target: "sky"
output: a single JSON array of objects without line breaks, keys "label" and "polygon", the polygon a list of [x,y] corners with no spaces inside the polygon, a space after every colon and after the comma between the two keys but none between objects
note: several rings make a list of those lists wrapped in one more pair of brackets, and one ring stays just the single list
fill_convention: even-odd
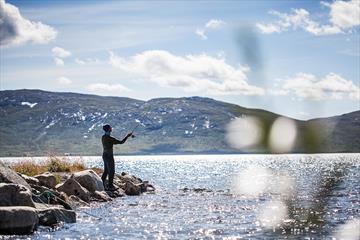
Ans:
[{"label": "sky", "polygon": [[260,108],[297,119],[307,119],[338,115],[360,109],[360,0],[316,1],[301,0],[257,1],[92,1],[61,0],[57,1],[35,0],[20,1],[10,0],[0,0],[0,89],[38,89],[61,92],[73,92],[134,98],[144,100],[162,97],[177,97],[200,96],[228,102],[251,108]]}]

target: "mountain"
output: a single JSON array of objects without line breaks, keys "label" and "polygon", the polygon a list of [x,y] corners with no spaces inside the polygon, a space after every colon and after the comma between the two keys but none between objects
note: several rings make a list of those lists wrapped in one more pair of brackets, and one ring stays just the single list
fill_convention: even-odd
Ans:
[{"label": "mountain", "polygon": [[[102,126],[107,123],[113,125],[113,136],[120,138],[136,127],[135,133],[137,137],[130,139],[128,143],[114,147],[115,154],[153,154],[241,153],[269,153],[269,130],[276,119],[281,116],[264,110],[244,108],[236,105],[200,97],[174,98],[161,98],[144,101],[129,98],[117,97],[107,97],[83,94],[50,92],[38,90],[9,90],[0,92],[0,156],[44,155],[51,153],[61,154],[68,153],[75,155],[100,155],[102,151],[101,140],[102,132]],[[339,116],[305,121],[293,120],[296,124],[298,131],[296,142],[292,152],[360,152],[360,110]],[[254,147],[241,150],[231,148],[225,139],[226,127],[231,120],[245,116],[251,116],[257,118],[261,123],[264,133],[259,143]]]}]

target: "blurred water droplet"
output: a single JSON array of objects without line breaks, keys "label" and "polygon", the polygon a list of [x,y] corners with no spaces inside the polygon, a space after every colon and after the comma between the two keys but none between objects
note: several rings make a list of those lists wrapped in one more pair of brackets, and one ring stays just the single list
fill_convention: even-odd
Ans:
[{"label": "blurred water droplet", "polygon": [[226,139],[230,146],[238,149],[242,149],[248,147],[254,146],[261,141],[263,135],[263,131],[261,123],[257,118],[253,117],[245,117],[243,118],[237,118],[232,121],[227,125],[226,130]]},{"label": "blurred water droplet", "polygon": [[282,117],[278,117],[275,121],[272,126],[270,131],[269,142],[270,147],[272,152],[279,153],[283,153],[290,152],[292,149],[296,139],[297,133],[297,129],[296,125],[294,121],[290,119]]},{"label": "blurred water droplet", "polygon": [[264,193],[267,188],[269,181],[271,177],[271,173],[265,168],[262,168],[253,166],[239,173],[235,178],[233,182],[233,192],[236,194],[245,195],[248,197],[254,197],[258,195]]},{"label": "blurred water droplet", "polygon": [[267,228],[273,228],[277,227],[282,224],[283,220],[287,218],[287,207],[283,202],[279,201],[271,201],[262,207],[258,216],[258,218],[263,226]]},{"label": "blurred water droplet", "polygon": [[360,219],[354,219],[347,221],[347,222],[339,227],[336,233],[335,239],[357,240],[360,239]]}]

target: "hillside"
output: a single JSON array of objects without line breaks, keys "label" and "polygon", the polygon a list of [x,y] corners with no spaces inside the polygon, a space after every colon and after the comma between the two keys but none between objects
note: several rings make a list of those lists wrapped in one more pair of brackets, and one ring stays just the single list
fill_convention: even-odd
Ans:
[{"label": "hillside", "polygon": [[[0,156],[44,155],[50,152],[61,154],[100,155],[102,150],[100,139],[103,133],[102,125],[109,122],[113,127],[113,133],[115,137],[121,138],[138,124],[136,131],[137,136],[128,143],[115,148],[115,154],[149,154],[204,153],[239,153],[240,151],[232,148],[225,142],[225,127],[234,118],[244,116],[255,116],[262,121],[265,129],[269,129],[278,115],[264,110],[244,108],[236,105],[200,97],[178,98],[162,98],[143,101],[128,98],[110,97],[72,93],[59,93],[36,90],[13,90],[9,91],[0,91]],[[360,111],[329,118],[304,121],[296,121],[299,130],[299,134],[294,152],[360,152]],[[245,151],[247,152],[268,152],[266,137],[259,146]]]}]

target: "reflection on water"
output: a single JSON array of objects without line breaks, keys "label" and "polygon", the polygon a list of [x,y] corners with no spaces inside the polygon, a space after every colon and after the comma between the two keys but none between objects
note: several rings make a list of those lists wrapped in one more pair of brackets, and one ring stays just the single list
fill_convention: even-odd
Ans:
[{"label": "reflection on water", "polygon": [[[204,239],[273,238],[336,237],[340,238],[355,239],[359,238],[360,200],[360,154],[321,154],[317,155],[223,155],[201,156],[152,156],[116,157],[117,171],[126,171],[139,176],[154,183],[157,188],[156,194],[146,194],[141,196],[121,198],[109,203],[93,204],[92,208],[79,209],[77,224],[65,224],[61,229],[49,232],[45,230],[39,231],[32,237],[38,239],[61,238],[71,238],[136,239],[140,238],[161,239],[187,239],[206,238]],[[86,161],[89,166],[101,166],[101,157],[86,157]],[[86,212],[95,216],[90,216]]]}]

